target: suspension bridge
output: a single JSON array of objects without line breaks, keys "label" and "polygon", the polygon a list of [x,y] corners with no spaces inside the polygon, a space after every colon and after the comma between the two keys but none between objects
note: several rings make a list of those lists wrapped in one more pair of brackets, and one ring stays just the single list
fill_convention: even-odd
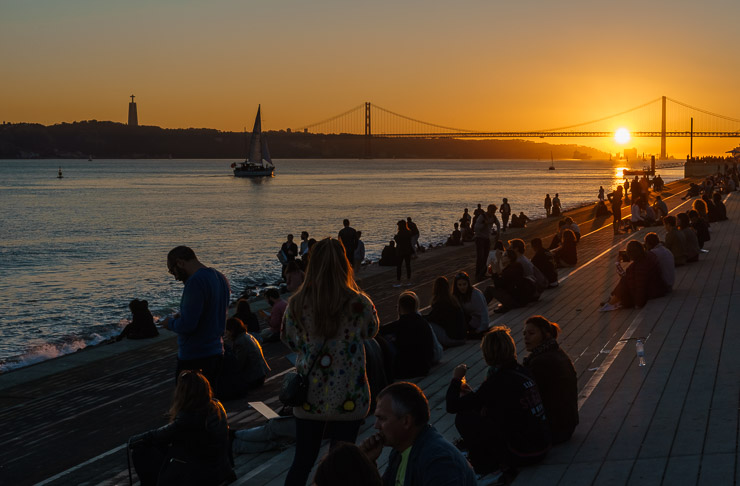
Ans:
[{"label": "suspension bridge", "polygon": [[625,125],[639,128],[630,130],[631,137],[661,137],[661,159],[666,159],[666,139],[675,137],[690,138],[699,138],[715,137],[726,138],[740,137],[740,119],[730,117],[692,106],[677,100],[664,96],[624,111],[597,119],[560,127],[527,131],[491,131],[457,128],[427,122],[403,115],[367,102],[332,117],[305,126],[299,129],[305,133],[364,135],[369,142],[374,137],[399,138],[539,138],[554,137],[567,138],[614,137],[616,126]]}]

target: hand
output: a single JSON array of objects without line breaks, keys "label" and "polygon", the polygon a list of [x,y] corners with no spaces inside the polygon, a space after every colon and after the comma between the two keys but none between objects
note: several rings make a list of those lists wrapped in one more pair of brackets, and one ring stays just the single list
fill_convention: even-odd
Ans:
[{"label": "hand", "polygon": [[455,379],[462,380],[465,376],[467,369],[467,365],[465,364],[459,364],[453,371],[453,378]]},{"label": "hand", "polygon": [[364,440],[359,446],[360,450],[374,463],[376,462],[379,456],[382,451],[384,445],[384,441],[380,431]]},{"label": "hand", "polygon": [[473,389],[465,382],[463,382],[460,391],[460,396],[463,396],[468,394],[469,393],[473,392]]}]

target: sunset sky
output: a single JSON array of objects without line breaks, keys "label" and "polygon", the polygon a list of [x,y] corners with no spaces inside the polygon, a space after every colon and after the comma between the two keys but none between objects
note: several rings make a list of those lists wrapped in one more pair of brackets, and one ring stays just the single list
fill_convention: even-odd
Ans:
[{"label": "sunset sky", "polygon": [[[271,0],[262,1],[106,0],[0,0],[0,121],[50,124],[92,119],[126,122],[128,96],[135,93],[140,123],[171,128],[204,127],[235,131],[251,126],[257,104],[262,104],[263,129],[297,128],[325,119],[368,101],[398,113],[447,126],[493,131],[530,130],[572,125],[626,110],[664,95],[702,109],[740,119],[740,59],[737,53],[740,4],[739,0],[601,1],[425,1]],[[694,153],[719,153],[737,146],[740,139],[702,139],[694,141]],[[575,142],[613,152],[623,149],[610,139],[546,140],[551,143]],[[628,145],[652,153],[659,151],[659,139],[633,139]],[[688,151],[688,140],[668,140],[668,152],[682,158]]]}]

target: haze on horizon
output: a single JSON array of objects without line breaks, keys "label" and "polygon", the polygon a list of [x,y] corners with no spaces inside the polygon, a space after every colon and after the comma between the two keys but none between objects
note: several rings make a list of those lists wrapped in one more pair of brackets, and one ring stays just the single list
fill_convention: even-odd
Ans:
[{"label": "haze on horizon", "polygon": [[[251,125],[257,105],[261,103],[264,130],[296,129],[342,112],[367,101],[426,122],[479,130],[531,130],[570,125],[617,113],[664,95],[725,116],[740,118],[740,100],[736,88],[740,74],[736,51],[740,3],[735,0],[623,2],[564,1],[556,2],[524,0],[517,2],[472,1],[450,2],[434,0],[355,2],[336,0],[260,0],[256,1],[216,0],[208,3],[168,0],[116,2],[109,0],[32,1],[0,0],[0,121],[50,124],[93,119],[126,122],[128,95],[136,94],[140,123],[171,128],[204,127],[237,132]],[[737,146],[738,139],[694,139],[694,155],[718,154]],[[550,143],[578,143],[614,153],[624,148],[611,139],[546,139]],[[659,139],[634,139],[626,145],[648,153],[659,152]],[[680,159],[688,152],[688,139],[668,139],[668,152]]]}]

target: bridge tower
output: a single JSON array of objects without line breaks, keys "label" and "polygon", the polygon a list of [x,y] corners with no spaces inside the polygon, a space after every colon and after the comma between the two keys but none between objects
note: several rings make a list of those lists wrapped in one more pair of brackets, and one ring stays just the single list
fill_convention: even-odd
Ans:
[{"label": "bridge tower", "polygon": [[666,96],[662,96],[662,115],[661,138],[661,146],[660,159],[665,160],[667,155],[666,152]]},{"label": "bridge tower", "polygon": [[364,158],[372,158],[371,142],[372,138],[371,127],[371,103],[366,101],[365,106],[365,128],[364,132],[365,140],[365,151]]}]

